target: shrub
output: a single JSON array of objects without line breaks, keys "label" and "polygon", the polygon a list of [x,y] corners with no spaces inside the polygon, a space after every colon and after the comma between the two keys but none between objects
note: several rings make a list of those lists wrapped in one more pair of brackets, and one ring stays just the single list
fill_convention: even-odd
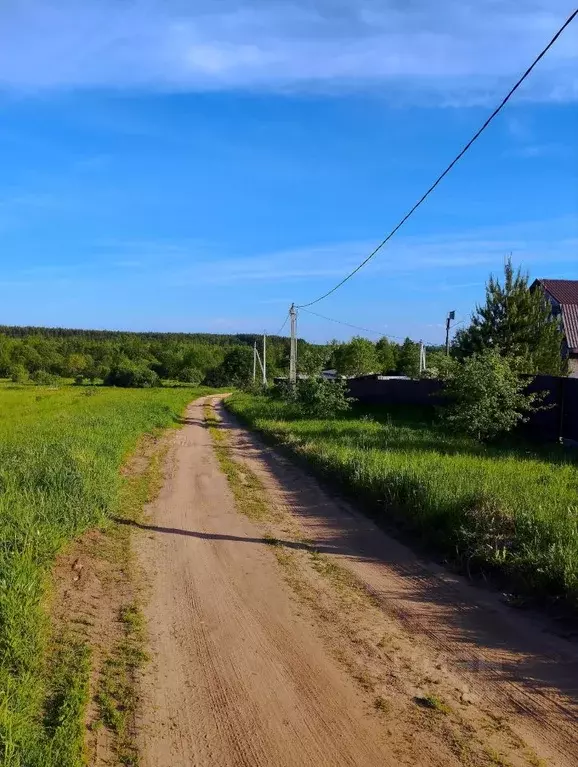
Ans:
[{"label": "shrub", "polygon": [[297,386],[292,385],[288,380],[284,379],[276,382],[275,383],[268,393],[270,398],[287,402],[297,402]]},{"label": "shrub", "polygon": [[128,388],[148,388],[155,387],[160,385],[160,379],[157,373],[145,366],[133,365],[122,365],[118,366],[114,366],[106,376],[104,382],[104,386],[114,386]]},{"label": "shrub", "polygon": [[489,440],[510,431],[520,423],[527,420],[527,414],[538,409],[540,395],[523,393],[528,382],[522,380],[516,368],[515,360],[500,356],[499,350],[491,349],[471,356],[462,363],[456,363],[445,370],[446,391],[453,403],[442,411],[444,420],[461,431],[475,437],[479,440]]},{"label": "shrub", "polygon": [[25,383],[29,381],[29,374],[27,370],[24,365],[20,364],[15,364],[9,367],[9,377],[13,383]]},{"label": "shrub", "polygon": [[353,398],[348,396],[346,383],[341,380],[330,381],[319,378],[308,378],[297,382],[296,387],[289,387],[285,394],[285,398],[296,403],[304,414],[318,418],[331,418],[350,409]]},{"label": "shrub", "polygon": [[41,386],[53,386],[57,385],[60,381],[59,376],[48,372],[44,370],[38,370],[31,375],[31,379],[34,384]]},{"label": "shrub", "polygon": [[184,383],[188,383],[196,386],[200,384],[202,380],[203,375],[199,369],[192,367],[185,367],[179,372],[177,376],[177,380]]}]

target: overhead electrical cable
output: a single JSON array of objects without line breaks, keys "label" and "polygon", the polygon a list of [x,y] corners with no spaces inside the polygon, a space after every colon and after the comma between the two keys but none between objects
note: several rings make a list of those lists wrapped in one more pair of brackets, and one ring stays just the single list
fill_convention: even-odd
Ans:
[{"label": "overhead electrical cable", "polygon": [[289,312],[286,316],[284,321],[281,327],[277,333],[275,334],[278,336],[281,334],[285,326],[286,325],[290,315],[289,316]]},{"label": "overhead electrical cable", "polygon": [[[302,311],[322,319],[346,326],[353,329],[387,338],[401,341],[405,341],[406,338],[387,334],[381,331],[373,330],[329,317],[318,313],[308,309],[302,308]],[[439,346],[441,343],[425,342],[427,345],[434,346]]]},{"label": "overhead electrical cable", "polygon": [[532,71],[578,14],[578,7],[568,18],[545,47],[538,55],[479,129],[474,135],[422,196],[394,228],[364,260],[352,271],[330,290],[314,300],[296,307],[301,309],[311,306],[323,300],[340,288],[369,262],[397,232],[422,204],[480,136],[502,109]]}]

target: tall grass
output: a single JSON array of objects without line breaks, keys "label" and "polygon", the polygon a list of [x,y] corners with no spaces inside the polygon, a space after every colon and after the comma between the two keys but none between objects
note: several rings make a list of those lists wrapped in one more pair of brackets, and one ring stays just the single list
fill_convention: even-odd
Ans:
[{"label": "tall grass", "polygon": [[45,604],[49,570],[59,549],[79,533],[101,522],[117,508],[122,480],[119,468],[142,434],[172,424],[187,403],[200,391],[188,388],[136,390],[72,387],[51,390],[35,387],[0,387],[0,764],[10,767],[71,767],[82,764],[82,717],[88,693],[89,647],[61,648],[51,656],[47,651],[50,633]]},{"label": "tall grass", "polygon": [[414,411],[357,408],[345,417],[328,420],[301,418],[296,407],[262,397],[238,394],[227,401],[227,407],[252,426],[284,444],[323,473],[339,480],[345,487],[367,501],[378,515],[392,520],[424,538],[440,552],[461,562],[468,570],[474,567],[505,574],[516,588],[539,595],[562,596],[578,606],[578,457],[556,446],[541,449],[523,443],[490,447],[445,431],[427,414]]}]

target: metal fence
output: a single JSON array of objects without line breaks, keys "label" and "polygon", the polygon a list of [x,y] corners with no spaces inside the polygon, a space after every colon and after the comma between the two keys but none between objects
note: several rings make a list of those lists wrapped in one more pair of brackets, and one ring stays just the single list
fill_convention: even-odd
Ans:
[{"label": "metal fence", "polygon": [[[556,440],[560,438],[578,441],[578,379],[539,375],[530,382],[527,388],[527,392],[543,392],[546,409],[531,414],[529,420],[523,427],[524,432],[531,438],[542,440]],[[442,382],[432,379],[409,379],[371,375],[347,380],[350,394],[363,404],[388,405],[429,406],[444,404],[447,400],[444,398]]]}]

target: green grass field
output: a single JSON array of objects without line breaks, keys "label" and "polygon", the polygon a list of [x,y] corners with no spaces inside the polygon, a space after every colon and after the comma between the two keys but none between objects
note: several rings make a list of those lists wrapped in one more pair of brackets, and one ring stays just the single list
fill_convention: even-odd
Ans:
[{"label": "green grass field", "polygon": [[188,388],[129,390],[64,386],[58,389],[1,385],[0,396],[0,764],[9,767],[71,767],[82,764],[83,716],[88,694],[89,647],[67,647],[52,658],[48,651],[50,636],[46,607],[50,568],[58,551],[79,533],[102,522],[117,510],[123,481],[119,471],[125,458],[135,447],[140,436],[173,424],[188,402],[204,391]]},{"label": "green grass field", "polygon": [[430,547],[470,571],[475,569],[507,576],[513,588],[533,595],[562,597],[578,606],[578,456],[557,447],[539,448],[518,444],[493,448],[443,430],[428,413],[416,411],[356,408],[345,416],[325,421],[300,417],[294,406],[262,397],[238,394],[227,400],[227,407],[251,426],[284,445],[324,475],[328,476],[368,504],[374,513],[424,539]]}]

